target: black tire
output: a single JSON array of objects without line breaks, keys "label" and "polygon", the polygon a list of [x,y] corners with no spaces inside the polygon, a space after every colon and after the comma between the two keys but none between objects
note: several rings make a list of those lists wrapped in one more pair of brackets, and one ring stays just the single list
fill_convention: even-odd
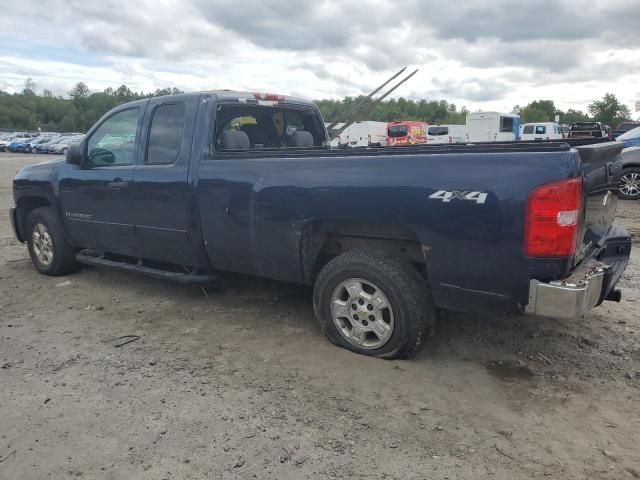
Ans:
[{"label": "black tire", "polygon": [[[389,359],[404,359],[413,357],[421,345],[433,332],[436,317],[427,283],[412,265],[404,259],[384,252],[363,250],[351,250],[333,259],[321,270],[314,287],[313,302],[317,320],[323,332],[333,344],[357,353]],[[393,312],[394,324],[390,338],[378,348],[368,349],[355,345],[346,339],[334,322],[331,312],[331,305],[333,294],[341,283],[354,278],[372,282],[387,298]]]},{"label": "black tire", "polygon": [[61,154],[65,156],[66,156],[67,152],[67,148],[63,148],[61,151]]},{"label": "black tire", "polygon": [[[55,211],[49,207],[41,207],[33,210],[28,216],[26,224],[26,231],[27,243],[32,262],[35,268],[41,273],[52,276],[58,276],[67,274],[75,271],[79,269],[79,265],[75,260],[76,251],[67,242],[65,238],[61,222]],[[34,231],[39,224],[43,225],[50,236],[51,243],[52,259],[48,265],[40,259],[34,249]]]},{"label": "black tire", "polygon": [[[640,167],[629,167],[623,169],[619,193],[619,198],[626,200],[635,200],[640,199],[640,190],[637,190],[640,186]],[[625,177],[630,181],[635,180],[634,186],[635,185],[637,192],[633,194],[634,190],[630,188],[630,184],[627,182],[625,182]],[[624,190],[629,190],[626,194]]]}]

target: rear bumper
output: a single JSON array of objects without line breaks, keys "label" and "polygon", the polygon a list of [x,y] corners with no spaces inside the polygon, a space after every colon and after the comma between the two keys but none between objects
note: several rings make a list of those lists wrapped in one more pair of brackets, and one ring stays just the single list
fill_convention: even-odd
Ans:
[{"label": "rear bumper", "polygon": [[597,257],[583,260],[568,277],[562,280],[550,282],[541,282],[535,279],[530,280],[529,291],[529,302],[525,309],[525,313],[536,315],[563,318],[575,318],[585,314],[594,307],[599,305],[611,294],[625,269],[628,263],[631,247],[631,239],[627,231],[619,227],[613,227]]},{"label": "rear bumper", "polygon": [[20,224],[18,220],[18,207],[13,207],[9,209],[10,220],[15,237],[21,242],[25,241],[21,231],[20,230]]}]

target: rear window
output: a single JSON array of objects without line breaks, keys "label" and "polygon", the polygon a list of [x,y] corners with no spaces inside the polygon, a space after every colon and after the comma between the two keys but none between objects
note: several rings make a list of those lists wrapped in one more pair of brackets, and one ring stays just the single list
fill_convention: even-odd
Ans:
[{"label": "rear window", "polygon": [[439,136],[448,135],[449,131],[448,127],[439,126],[435,126],[433,127],[429,127],[428,131],[428,135],[435,136]]},{"label": "rear window", "polygon": [[523,129],[523,134],[533,134],[534,126],[532,125],[525,125]]},{"label": "rear window", "polygon": [[640,137],[640,127],[637,127],[617,137],[617,140],[627,140],[634,139]]},{"label": "rear window", "polygon": [[406,125],[393,125],[388,127],[388,136],[392,138],[403,137],[407,135],[408,131],[408,129]]},{"label": "rear window", "polygon": [[215,149],[222,151],[241,151],[259,149],[301,148],[322,147],[326,139],[325,129],[317,110],[309,109],[288,107],[223,105],[218,111],[214,135],[215,139]]},{"label": "rear window", "polygon": [[545,134],[546,132],[546,127],[543,125],[537,125],[535,129],[535,133],[538,134]]}]

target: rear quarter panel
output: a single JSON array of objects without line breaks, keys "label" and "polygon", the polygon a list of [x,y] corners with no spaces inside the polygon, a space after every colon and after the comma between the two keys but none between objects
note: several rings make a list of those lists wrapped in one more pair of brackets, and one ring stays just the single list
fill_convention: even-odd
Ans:
[{"label": "rear quarter panel", "polygon": [[[308,281],[302,263],[302,240],[309,226],[323,223],[361,221],[408,227],[422,244],[430,283],[436,303],[447,306],[458,293],[478,292],[481,297],[493,296],[498,301],[526,303],[531,272],[550,276],[557,275],[565,266],[556,261],[533,265],[522,256],[522,244],[524,203],[529,191],[537,185],[580,175],[580,160],[574,151],[529,153],[418,154],[414,155],[206,160],[201,163],[197,193],[207,251],[214,267],[296,282]],[[455,199],[448,202],[430,196],[440,190],[449,191],[474,191],[486,193],[485,202]]]}]

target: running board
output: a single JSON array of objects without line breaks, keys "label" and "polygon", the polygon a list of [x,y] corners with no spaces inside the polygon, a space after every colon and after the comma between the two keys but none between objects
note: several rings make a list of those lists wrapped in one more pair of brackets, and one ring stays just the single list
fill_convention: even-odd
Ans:
[{"label": "running board", "polygon": [[105,258],[101,254],[91,251],[83,250],[76,255],[76,260],[82,264],[92,266],[104,267],[116,270],[137,273],[160,279],[176,281],[185,284],[208,284],[216,282],[218,279],[216,276],[208,274],[201,274],[179,273],[153,268],[138,264],[133,264],[121,261],[111,260]]}]

